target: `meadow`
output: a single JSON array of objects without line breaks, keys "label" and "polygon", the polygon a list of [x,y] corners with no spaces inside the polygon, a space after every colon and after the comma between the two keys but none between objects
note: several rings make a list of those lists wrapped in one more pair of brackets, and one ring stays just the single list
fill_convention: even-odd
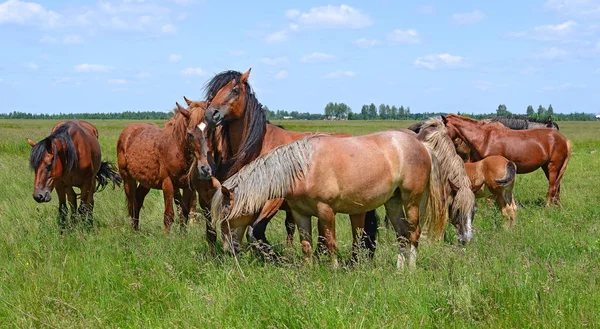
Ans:
[{"label": "meadow", "polygon": [[[266,234],[283,258],[280,264],[264,263],[251,252],[244,252],[234,257],[218,252],[216,256],[209,255],[203,222],[194,221],[184,236],[176,226],[169,236],[162,231],[163,199],[160,191],[151,191],[142,210],[139,234],[132,231],[122,188],[108,188],[96,194],[94,231],[76,230],[61,238],[57,224],[57,200],[55,191],[51,203],[37,204],[32,197],[34,173],[28,167],[29,147],[26,137],[37,141],[46,136],[55,122],[46,120],[0,120],[0,327],[16,328],[189,328],[313,328],[330,327],[353,328],[403,327],[498,328],[551,328],[600,327],[600,122],[559,122],[560,132],[572,141],[573,153],[561,187],[562,207],[543,208],[548,183],[541,170],[517,177],[515,197],[519,205],[516,228],[510,232],[502,229],[502,216],[495,206],[480,198],[474,224],[474,240],[464,248],[455,241],[454,228],[448,227],[448,241],[420,245],[416,271],[397,272],[395,266],[397,252],[393,230],[380,223],[378,249],[372,262],[364,259],[357,265],[333,269],[325,257],[309,268],[303,264],[297,236],[292,248],[286,247],[282,212],[271,222]],[[290,130],[363,134],[390,128],[407,128],[413,121],[277,121]],[[121,130],[130,122],[114,120],[90,120],[98,127],[104,160],[116,161],[116,141]],[[349,217],[339,214],[337,218],[338,244],[342,261],[349,260],[351,245]],[[377,210],[383,219],[383,207]]]}]

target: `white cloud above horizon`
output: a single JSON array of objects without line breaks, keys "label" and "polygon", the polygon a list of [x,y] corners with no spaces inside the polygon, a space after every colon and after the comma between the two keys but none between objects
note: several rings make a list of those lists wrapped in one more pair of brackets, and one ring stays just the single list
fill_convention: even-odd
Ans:
[{"label": "white cloud above horizon", "polygon": [[388,40],[393,44],[413,44],[420,43],[419,35],[417,31],[413,29],[404,30],[398,29],[393,30],[388,36]]},{"label": "white cloud above horizon", "polygon": [[353,71],[333,71],[335,72],[331,72],[323,76],[325,78],[344,78],[353,77],[357,75],[357,73]]},{"label": "white cloud above horizon", "polygon": [[74,68],[76,72],[106,72],[113,71],[115,67],[104,65],[83,63],[85,64],[80,64],[75,66],[75,68]]},{"label": "white cloud above horizon", "polygon": [[304,56],[300,59],[300,62],[307,63],[321,62],[334,60],[336,58],[334,55],[325,53],[317,52],[313,52],[312,54]]},{"label": "white cloud above horizon", "polygon": [[461,25],[469,25],[478,23],[484,20],[485,20],[486,16],[483,12],[477,9],[470,12],[460,13],[453,14],[451,17],[452,21],[456,24]]},{"label": "white cloud above horizon", "polygon": [[[354,8],[343,4],[338,6],[330,5],[312,8],[307,12],[302,13],[296,10],[291,10],[286,13],[287,17],[293,17],[301,27],[317,29],[322,28],[341,28],[360,29],[374,24],[371,18],[360,10]],[[292,16],[288,16],[288,13],[294,14]]]},{"label": "white cloud above horizon", "polygon": [[190,67],[183,69],[180,73],[184,76],[192,77],[190,76],[208,76],[208,72],[204,71],[202,68],[198,67]]},{"label": "white cloud above horizon", "polygon": [[466,65],[464,57],[452,55],[448,53],[444,53],[440,54],[434,55],[429,55],[417,58],[414,62],[414,66],[432,70],[447,68],[456,68],[461,67]]}]

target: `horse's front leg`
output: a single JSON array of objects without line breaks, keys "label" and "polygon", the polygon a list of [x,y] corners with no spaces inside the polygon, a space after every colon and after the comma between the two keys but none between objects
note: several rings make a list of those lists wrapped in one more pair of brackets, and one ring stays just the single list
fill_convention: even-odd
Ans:
[{"label": "horse's front leg", "polygon": [[94,191],[95,193],[95,178],[91,180],[83,183],[81,187],[81,203],[78,211],[83,220],[86,225],[91,228],[93,225]]},{"label": "horse's front leg", "polygon": [[181,204],[182,218],[180,218],[180,227],[182,232],[186,231],[189,220],[189,217],[191,210],[192,203],[195,205],[194,199],[195,201],[196,196],[194,191],[188,188],[184,188],[183,191],[182,201]]},{"label": "horse's front leg", "polygon": [[170,178],[167,177],[163,180],[162,185],[164,204],[165,208],[164,213],[164,229],[166,233],[170,233],[170,229],[173,222],[174,212],[173,206],[174,200],[174,187]]},{"label": "horse's front leg", "polygon": [[292,214],[297,225],[300,236],[301,244],[305,262],[310,265],[312,265],[312,229],[311,216],[301,214],[296,211],[292,210]]},{"label": "horse's front leg", "polygon": [[358,261],[358,257],[359,251],[361,247],[365,247],[364,243],[365,229],[364,231],[365,225],[365,217],[366,213],[359,213],[350,215],[351,224],[352,230],[353,241],[352,252],[352,257],[353,261]]},{"label": "horse's front leg", "polygon": [[74,221],[75,218],[74,218],[78,210],[77,209],[77,197],[75,192],[73,188],[71,187],[67,187],[66,189],[65,187],[67,198],[71,212],[71,221]]},{"label": "horse's front leg", "polygon": [[67,228],[67,220],[68,208],[66,202],[66,188],[61,184],[56,184],[55,189],[57,193],[59,202],[58,223],[60,234],[64,234],[64,233]]}]

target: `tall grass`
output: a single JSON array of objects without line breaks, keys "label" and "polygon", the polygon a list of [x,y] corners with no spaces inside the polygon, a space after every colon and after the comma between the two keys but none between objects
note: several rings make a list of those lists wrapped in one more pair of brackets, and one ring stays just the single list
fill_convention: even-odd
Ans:
[{"label": "tall grass", "polygon": [[[161,191],[152,191],[148,196],[141,217],[141,233],[131,231],[123,189],[107,189],[96,194],[95,228],[92,232],[77,230],[63,237],[58,233],[56,196],[49,204],[37,204],[32,198],[33,172],[27,168],[29,147],[26,137],[38,140],[46,136],[54,123],[49,121],[0,121],[0,316],[0,327],[104,328],[129,327],[159,328],[176,327],[226,328],[253,327],[294,328],[334,327],[355,328],[390,327],[484,327],[488,328],[557,327],[600,327],[600,140],[598,123],[560,122],[561,132],[573,141],[574,151],[561,188],[563,207],[542,208],[548,183],[541,171],[517,176],[516,199],[520,205],[516,228],[509,232],[502,230],[502,217],[495,206],[479,199],[473,242],[464,249],[454,243],[454,229],[448,228],[448,242],[420,246],[415,272],[398,273],[395,269],[394,231],[380,226],[379,245],[374,261],[334,271],[325,258],[311,267],[304,266],[297,241],[292,249],[286,248],[282,216],[273,220],[266,234],[285,259],[279,264],[262,263],[250,251],[238,255],[239,266],[230,255],[209,256],[203,225],[195,221],[184,236],[175,229],[169,236],[162,232],[163,201]],[[362,134],[388,128],[407,127],[411,122],[323,122],[281,121],[287,129],[303,131],[332,131]],[[116,140],[127,121],[92,121],[98,126],[104,159],[116,161]],[[348,260],[352,248],[348,215],[338,215],[337,231],[341,258]]]}]

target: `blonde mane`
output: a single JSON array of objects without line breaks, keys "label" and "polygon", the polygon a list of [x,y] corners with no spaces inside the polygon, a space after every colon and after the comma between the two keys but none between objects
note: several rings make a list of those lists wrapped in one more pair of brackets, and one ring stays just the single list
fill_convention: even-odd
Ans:
[{"label": "blonde mane", "polygon": [[471,189],[471,182],[467,175],[462,158],[456,152],[455,147],[453,142],[447,134],[446,128],[441,118],[433,117],[424,122],[418,135],[419,140],[434,153],[439,162],[440,172],[445,190],[446,199],[450,199],[451,188],[449,182],[458,188],[458,190],[451,203],[451,219],[461,218],[470,214],[473,209],[475,202],[475,197]]},{"label": "blonde mane", "polygon": [[233,192],[233,206],[223,205],[224,197],[220,188],[213,197],[211,207],[212,220],[215,225],[231,219],[254,214],[261,210],[265,203],[270,199],[283,198],[293,187],[296,181],[302,179],[309,168],[313,152],[313,147],[311,139],[318,135],[312,135],[278,147],[254,160],[242,168],[221,185]]}]

